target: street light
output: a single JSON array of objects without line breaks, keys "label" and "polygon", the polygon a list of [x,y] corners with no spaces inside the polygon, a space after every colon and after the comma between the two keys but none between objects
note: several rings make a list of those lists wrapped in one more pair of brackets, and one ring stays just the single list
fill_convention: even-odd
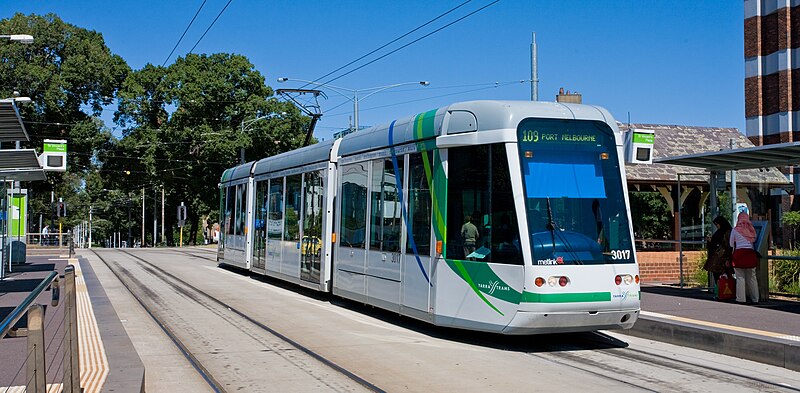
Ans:
[{"label": "street light", "polygon": [[34,40],[33,36],[24,34],[13,34],[9,35],[0,35],[0,39],[8,39],[11,41],[15,41],[26,44],[30,44],[34,42]]},{"label": "street light", "polygon": [[[243,136],[246,130],[246,127],[256,122],[257,121],[269,118],[273,118],[277,115],[283,116],[287,114],[286,112],[281,112],[280,114],[272,113],[264,115],[258,116],[252,119],[246,121],[242,119],[241,126],[241,132]],[[243,145],[240,149],[240,164],[245,164],[245,148]],[[275,141],[276,145],[280,141]]]},{"label": "street light", "polygon": [[[354,103],[354,131],[358,131],[359,123],[358,119],[359,113],[358,105],[360,101],[376,93],[392,88],[401,86],[418,84],[424,86],[430,85],[430,82],[426,81],[400,83],[363,89],[350,89],[323,83],[293,78],[281,77],[276,80],[280,83],[291,81],[296,81],[311,84],[321,88],[328,88],[348,99]],[[359,98],[359,92],[365,92],[367,91],[371,92]],[[342,90],[353,94],[353,98],[343,93]]]}]

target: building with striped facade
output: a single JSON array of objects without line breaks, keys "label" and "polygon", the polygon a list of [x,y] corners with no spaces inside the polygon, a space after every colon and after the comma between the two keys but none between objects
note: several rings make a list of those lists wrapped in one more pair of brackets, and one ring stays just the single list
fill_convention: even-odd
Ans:
[{"label": "building with striped facade", "polygon": [[[746,136],[756,146],[780,143],[800,141],[800,0],[744,0],[744,32]],[[782,172],[796,184],[800,184],[800,170],[785,167]]]}]

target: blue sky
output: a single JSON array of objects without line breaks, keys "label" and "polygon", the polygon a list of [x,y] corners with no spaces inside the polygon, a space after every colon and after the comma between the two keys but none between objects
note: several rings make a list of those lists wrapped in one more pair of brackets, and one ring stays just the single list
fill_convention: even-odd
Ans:
[{"label": "blue sky", "polygon": [[[605,106],[618,120],[631,122],[744,128],[743,1],[731,0],[719,1],[591,0],[503,0],[364,68],[331,82],[334,86],[359,89],[420,80],[430,81],[430,87],[403,86],[370,96],[360,102],[360,125],[374,125],[456,102],[477,99],[530,100],[530,84],[517,82],[530,78],[530,34],[536,31],[539,48],[539,100],[552,102],[560,86],[583,94],[584,103]],[[247,56],[273,88],[300,87],[300,83],[276,83],[278,77],[314,80],[392,40],[465,1],[443,1],[349,1],[256,1],[234,0],[195,49],[195,53],[231,52]],[[103,33],[107,45],[137,70],[148,63],[161,65],[203,1],[87,1],[40,0],[3,2],[0,18],[8,18],[16,12],[42,14],[54,12],[67,22]],[[348,127],[353,104],[329,90],[329,99],[322,101],[323,116],[315,136],[327,139],[337,130]],[[208,0],[175,54],[184,55],[190,50],[229,0]],[[493,0],[474,0],[417,33],[354,65],[359,65],[489,4]],[[102,117],[109,123],[114,110],[110,107]]]}]

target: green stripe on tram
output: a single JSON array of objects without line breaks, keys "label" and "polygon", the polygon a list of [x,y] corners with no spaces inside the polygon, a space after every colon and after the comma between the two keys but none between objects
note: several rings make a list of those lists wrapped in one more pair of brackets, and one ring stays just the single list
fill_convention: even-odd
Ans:
[{"label": "green stripe on tram", "polygon": [[611,301],[611,292],[597,292],[577,293],[551,294],[524,292],[522,298],[522,303],[567,303],[590,302],[604,302]]}]

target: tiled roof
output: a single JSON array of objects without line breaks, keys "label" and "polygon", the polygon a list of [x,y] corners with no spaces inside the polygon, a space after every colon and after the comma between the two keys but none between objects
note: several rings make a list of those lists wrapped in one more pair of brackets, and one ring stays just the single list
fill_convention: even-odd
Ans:
[{"label": "tiled roof", "polygon": [[[730,149],[730,140],[734,139],[734,148],[750,147],[754,146],[748,139],[735,128],[702,127],[675,125],[641,124],[626,124],[618,123],[619,128],[625,132],[633,128],[655,130],[655,137],[653,158],[671,157]],[[687,173],[708,173],[699,168],[664,164],[653,164],[649,165],[627,165],[626,170],[628,183],[646,184],[651,183],[673,183],[677,181],[677,174],[681,172],[681,181],[689,183],[708,183],[708,175],[697,176],[683,175]],[[790,183],[782,173],[775,167],[762,170],[742,170],[737,172],[737,184],[756,184],[789,185]],[[727,180],[730,181],[730,175],[726,174]]]}]

